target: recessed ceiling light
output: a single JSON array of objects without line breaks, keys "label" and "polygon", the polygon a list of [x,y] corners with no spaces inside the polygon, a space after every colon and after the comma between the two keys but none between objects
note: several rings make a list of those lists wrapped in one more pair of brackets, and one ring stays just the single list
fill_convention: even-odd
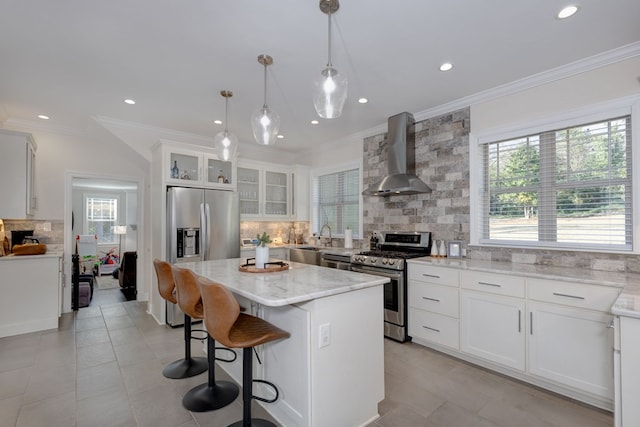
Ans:
[{"label": "recessed ceiling light", "polygon": [[38,115],[37,117],[44,120],[48,120],[51,118],[48,116],[44,115],[40,114],[42,115]]},{"label": "recessed ceiling light", "polygon": [[559,19],[564,19],[569,17],[575,14],[578,10],[578,6],[572,5],[571,5],[562,9],[556,16]]},{"label": "recessed ceiling light", "polygon": [[214,120],[214,124],[219,125],[223,124],[222,123],[222,121],[220,120]]},{"label": "recessed ceiling light", "polygon": [[453,67],[453,65],[452,64],[447,62],[448,63],[444,63],[439,67],[440,71],[448,71],[452,69]]},{"label": "recessed ceiling light", "polygon": [[368,99],[364,97],[362,97],[358,99],[358,101],[360,104],[364,104],[368,103]]},{"label": "recessed ceiling light", "polygon": [[320,123],[319,122],[318,120],[312,120],[311,123],[312,125],[316,125]]},{"label": "recessed ceiling light", "polygon": [[134,105],[136,102],[134,100],[130,99],[125,99],[124,102],[130,105]]},{"label": "recessed ceiling light", "polygon": [[277,137],[279,139],[284,139],[284,135],[280,134],[278,134]]}]

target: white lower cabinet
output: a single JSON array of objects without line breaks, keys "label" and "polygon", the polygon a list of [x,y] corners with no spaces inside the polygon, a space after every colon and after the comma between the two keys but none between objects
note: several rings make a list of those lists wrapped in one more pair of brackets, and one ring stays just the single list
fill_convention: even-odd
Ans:
[{"label": "white lower cabinet", "polygon": [[529,301],[529,369],[532,374],[590,393],[613,400],[613,329],[608,327],[613,317],[601,312],[532,301]]},{"label": "white lower cabinet", "polygon": [[640,347],[640,319],[620,316],[618,323],[620,328],[619,333],[620,345],[619,362],[617,378],[620,396],[619,407],[617,407],[616,422],[616,427],[630,427],[640,425],[640,380]]},{"label": "white lower cabinet", "polygon": [[524,321],[525,305],[524,300],[506,296],[463,290],[461,294],[460,325],[461,351],[468,353],[505,366],[523,371],[525,370],[525,344]]},{"label": "white lower cabinet", "polygon": [[[416,260],[409,262],[408,278],[409,334],[416,342],[535,384],[602,408],[612,409],[614,394],[614,349],[613,316],[609,311],[621,289],[615,287],[581,283],[575,280],[555,280],[544,278],[433,266]],[[630,361],[640,353],[640,345],[628,349],[626,358],[622,347],[620,390],[628,389],[623,395],[640,396],[640,386],[629,382],[623,369],[640,371],[640,363]],[[628,406],[622,413],[636,411],[637,404],[626,401]],[[632,417],[640,417],[640,409]],[[640,335],[640,319],[637,328]]]}]

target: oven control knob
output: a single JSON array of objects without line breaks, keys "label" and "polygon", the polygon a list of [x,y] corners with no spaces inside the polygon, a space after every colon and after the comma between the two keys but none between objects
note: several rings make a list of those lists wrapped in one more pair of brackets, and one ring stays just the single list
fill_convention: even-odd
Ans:
[{"label": "oven control knob", "polygon": [[396,260],[394,259],[390,259],[389,258],[388,263],[390,266],[395,264]]},{"label": "oven control knob", "polygon": [[382,258],[381,262],[382,262],[383,265],[386,265],[388,260],[386,258]]},{"label": "oven control knob", "polygon": [[376,258],[372,258],[370,261],[371,264],[375,264],[377,260]]}]

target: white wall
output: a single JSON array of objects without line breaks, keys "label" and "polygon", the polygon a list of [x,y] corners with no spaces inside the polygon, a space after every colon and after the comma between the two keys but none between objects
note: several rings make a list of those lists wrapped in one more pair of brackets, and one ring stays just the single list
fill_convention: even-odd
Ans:
[{"label": "white wall", "polygon": [[492,128],[534,120],[539,117],[571,110],[593,104],[634,94],[640,94],[640,56],[552,82],[486,102],[471,105],[471,129],[474,134],[478,134]]}]

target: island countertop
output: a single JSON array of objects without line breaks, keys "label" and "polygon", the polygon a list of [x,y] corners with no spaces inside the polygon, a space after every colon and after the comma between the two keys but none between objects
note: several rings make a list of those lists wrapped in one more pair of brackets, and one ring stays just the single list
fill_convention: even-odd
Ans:
[{"label": "island countertop", "polygon": [[188,268],[199,275],[222,284],[234,292],[266,306],[276,307],[303,302],[374,286],[382,285],[391,279],[384,277],[299,263],[287,261],[290,268],[284,271],[267,273],[251,273],[239,271],[239,266],[245,262],[245,258],[228,259],[179,263],[176,267]]}]

